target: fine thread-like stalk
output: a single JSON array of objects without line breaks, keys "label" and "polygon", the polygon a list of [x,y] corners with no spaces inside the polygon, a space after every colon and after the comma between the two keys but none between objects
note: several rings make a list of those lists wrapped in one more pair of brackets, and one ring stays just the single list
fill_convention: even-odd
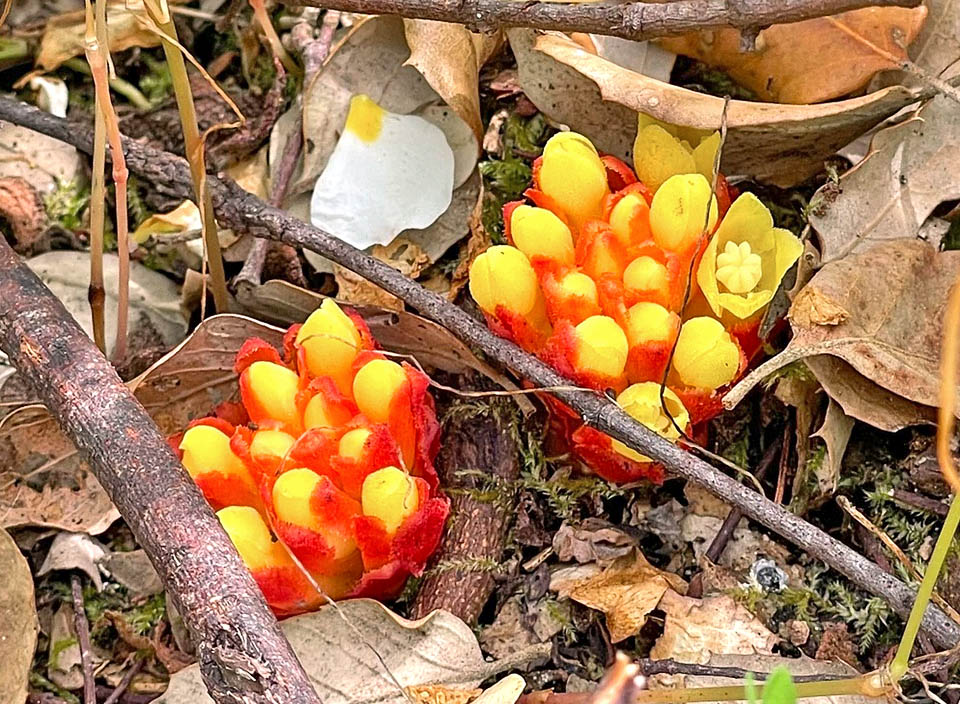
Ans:
[{"label": "fine thread-like stalk", "polygon": [[300,73],[300,68],[283,46],[282,42],[273,25],[270,17],[266,10],[264,0],[248,0],[254,15],[274,53],[280,60],[286,70],[290,73],[296,74]]},{"label": "fine thread-like stalk", "polygon": [[[696,702],[749,700],[749,689],[758,689],[762,691],[765,685],[758,684],[751,687],[739,685],[671,689],[644,690],[637,693],[634,701],[638,704],[684,704]],[[865,675],[846,679],[795,683],[797,698],[824,697],[851,695],[878,696],[884,691],[878,688],[876,676]]]},{"label": "fine thread-like stalk", "polygon": [[103,261],[105,214],[105,176],[106,154],[106,134],[105,119],[99,106],[95,106],[94,140],[90,209],[90,283],[88,289],[88,298],[91,309],[92,325],[94,341],[102,353],[106,356],[105,321],[105,292],[103,276]]},{"label": "fine thread-like stalk", "polygon": [[210,270],[212,291],[217,312],[228,312],[229,300],[216,220],[209,191],[205,186],[205,176],[202,156],[203,144],[200,134],[193,97],[184,59],[181,53],[175,26],[165,0],[145,0],[145,5],[151,17],[163,34],[162,44],[171,77],[181,122],[186,156],[189,163],[197,204],[200,211],[203,225],[203,238],[206,257]]}]

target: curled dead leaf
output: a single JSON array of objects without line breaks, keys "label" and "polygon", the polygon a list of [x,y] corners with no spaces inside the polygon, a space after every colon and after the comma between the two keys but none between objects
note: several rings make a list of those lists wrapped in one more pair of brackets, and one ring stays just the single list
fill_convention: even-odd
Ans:
[{"label": "curled dead leaf", "polygon": [[0,181],[0,217],[9,224],[13,237],[13,247],[18,254],[25,255],[39,254],[45,247],[43,236],[46,231],[46,212],[39,194],[25,179],[18,177],[2,177]]},{"label": "curled dead leaf", "polygon": [[0,701],[11,702],[26,701],[28,680],[36,646],[38,628],[33,581],[29,565],[14,541],[5,530],[0,529],[0,572],[3,576],[4,586],[0,591],[0,677]]}]

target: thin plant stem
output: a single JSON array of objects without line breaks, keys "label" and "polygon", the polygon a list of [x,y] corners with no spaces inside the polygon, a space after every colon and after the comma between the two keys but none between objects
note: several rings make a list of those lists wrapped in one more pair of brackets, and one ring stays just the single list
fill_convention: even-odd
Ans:
[{"label": "thin plant stem", "polygon": [[183,133],[186,156],[190,166],[196,201],[202,217],[205,258],[208,262],[211,278],[211,287],[217,312],[227,312],[230,307],[219,240],[218,229],[209,190],[205,185],[205,176],[203,160],[203,144],[198,125],[195,106],[184,59],[181,53],[175,26],[165,0],[146,0],[145,4],[152,18],[164,35],[162,44],[171,76]]},{"label": "thin plant stem", "polygon": [[[116,93],[126,98],[135,107],[139,109],[150,109],[154,104],[135,86],[129,82],[118,77],[111,77],[109,81],[110,88]],[[65,67],[87,76],[91,75],[89,66],[81,60],[76,58],[72,58],[65,61],[62,65]]]},{"label": "thin plant stem", "polygon": [[103,261],[105,214],[105,184],[106,132],[105,119],[102,111],[96,105],[95,112],[93,162],[90,208],[90,283],[88,289],[88,298],[91,309],[92,323],[94,341],[102,353],[106,356],[105,323],[105,291],[103,275]]},{"label": "thin plant stem", "polygon": [[280,60],[285,68],[289,73],[296,74],[301,73],[301,69],[286,50],[272,23],[271,19],[267,11],[263,0],[248,0],[254,15],[274,53]]},{"label": "thin plant stem", "polygon": [[[638,704],[684,704],[692,702],[725,701],[749,700],[748,687],[741,685],[649,690],[638,691],[634,700]],[[845,679],[795,683],[797,698],[828,697],[847,695],[879,696],[889,689],[879,686],[879,677],[868,675]],[[755,689],[763,690],[763,685],[755,685]]]}]

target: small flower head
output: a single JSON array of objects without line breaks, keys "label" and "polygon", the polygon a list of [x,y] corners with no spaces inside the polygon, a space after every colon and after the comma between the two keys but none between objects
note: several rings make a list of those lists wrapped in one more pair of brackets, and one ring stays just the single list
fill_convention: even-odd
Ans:
[{"label": "small flower head", "polygon": [[[680,254],[690,252],[704,233],[708,234],[712,232],[718,218],[717,202],[711,191],[711,186],[705,177],[699,174],[678,174],[667,179],[657,191],[653,199],[650,212],[650,223],[653,239],[662,249]],[[706,214],[709,202],[709,220]]]},{"label": "small flower head", "polygon": [[573,364],[578,373],[590,377],[596,377],[600,379],[619,379],[624,374],[628,350],[627,338],[622,328],[610,317],[598,315],[586,319],[575,327],[574,332],[575,341],[574,346]]},{"label": "small flower head", "polygon": [[628,265],[623,274],[623,282],[626,290],[639,295],[652,294],[668,291],[671,282],[668,270],[665,264],[649,256],[639,256]]},{"label": "small flower head", "polygon": [[[617,402],[628,415],[663,437],[673,442],[680,438],[681,434],[679,428],[686,431],[689,425],[689,416],[682,402],[676,394],[668,388],[663,389],[663,405],[660,398],[661,387],[659,383],[651,381],[631,385],[617,397]],[[640,454],[619,441],[613,440],[613,447],[615,451],[636,462],[651,462],[650,458]],[[665,404],[669,415],[664,410]]]},{"label": "small flower head", "polygon": [[676,335],[679,327],[679,317],[659,304],[650,302],[641,302],[634,305],[628,310],[626,318],[626,329],[628,341],[631,347],[654,342],[671,342]]},{"label": "small flower head", "polygon": [[745,192],[731,205],[706,249],[697,270],[697,281],[704,296],[716,316],[728,315],[741,320],[750,318],[759,312],[771,300],[787,270],[796,262],[802,252],[803,246],[799,239],[787,230],[774,227],[771,213],[756,196]]},{"label": "small flower head", "polygon": [[363,514],[380,519],[383,523],[388,534],[393,535],[407,518],[415,513],[419,506],[419,493],[416,481],[405,472],[395,467],[390,466],[378,470],[368,475],[363,483],[361,501]]},{"label": "small flower head", "polygon": [[699,389],[714,390],[729,383],[736,378],[741,366],[742,355],[739,347],[724,327],[718,320],[708,317],[697,317],[686,321],[681,327],[673,359],[673,369],[679,382],[684,386]]},{"label": "small flower head", "polygon": [[337,399],[331,399],[329,395],[321,391],[310,398],[304,410],[303,417],[303,426],[305,430],[321,427],[341,427],[351,419],[352,415],[345,405]]},{"label": "small flower head", "polygon": [[307,369],[314,377],[329,376],[333,379],[341,393],[349,394],[353,362],[361,348],[361,336],[354,322],[336,303],[333,299],[325,298],[317,310],[311,314],[300,328],[296,337],[296,344],[302,348]]},{"label": "small flower head", "polygon": [[572,235],[566,224],[552,212],[546,209],[527,205],[520,205],[511,212],[510,234],[515,245],[531,262],[541,261],[554,263],[561,266],[572,266],[574,262],[574,248]]},{"label": "small flower head", "polygon": [[205,424],[196,424],[185,431],[179,444],[182,455],[182,463],[210,503],[216,508],[234,504],[238,504],[260,508],[261,502],[253,475],[240,458],[232,451],[229,437],[219,429]]},{"label": "small flower head", "polygon": [[390,420],[397,397],[408,385],[407,377],[403,368],[395,362],[384,359],[373,359],[358,370],[353,383],[353,392],[358,408],[372,423],[384,423]]},{"label": "small flower head", "polygon": [[[351,518],[360,512],[358,503],[336,488],[331,479],[305,468],[295,468],[281,474],[274,483],[272,495],[274,509],[279,520],[320,535],[333,553],[322,557],[338,561],[350,556],[357,549],[356,541],[352,534]],[[316,560],[316,555],[297,555],[307,563]]]},{"label": "small flower head", "polygon": [[241,397],[251,420],[259,425],[276,425],[297,436],[303,427],[297,404],[300,382],[298,375],[289,368],[272,362],[255,361],[243,371],[240,378]]},{"label": "small flower head", "polygon": [[218,511],[217,516],[226,533],[230,538],[245,564],[251,571],[289,565],[293,566],[292,561],[280,544],[274,542],[270,531],[259,512],[250,507],[240,506],[228,506]]},{"label": "small flower head", "polygon": [[344,458],[356,463],[361,463],[365,458],[367,451],[367,444],[373,432],[366,428],[356,428],[344,434],[340,439],[338,445],[338,453],[340,457]]},{"label": "small flower head", "polygon": [[289,434],[279,430],[264,429],[254,432],[249,448],[251,459],[269,470],[276,470],[295,444],[296,438]]},{"label": "small flower head", "polygon": [[472,296],[491,321],[496,323],[518,341],[534,345],[549,334],[550,328],[546,315],[545,305],[535,270],[526,256],[517,248],[504,245],[491,247],[477,257],[470,268],[469,287]]},{"label": "small flower head", "polygon": [[543,280],[547,309],[552,321],[567,321],[575,325],[587,318],[601,313],[597,286],[594,280],[586,274],[577,270],[571,269],[557,275],[549,272]]},{"label": "small flower head", "polygon": [[590,220],[583,227],[577,245],[577,262],[584,272],[596,280],[607,274],[619,280],[629,260],[627,249],[608,224],[598,220]]},{"label": "small flower head", "polygon": [[553,136],[545,145],[538,177],[540,190],[562,207],[578,227],[587,219],[600,217],[604,197],[609,193],[606,169],[592,143],[580,134],[569,132],[562,132]]},{"label": "small flower head", "polygon": [[634,161],[638,178],[654,192],[671,177],[680,174],[699,173],[708,180],[712,178],[714,162],[720,143],[719,132],[710,133],[696,130],[679,128],[652,119],[641,113],[639,117],[637,137],[634,144]]},{"label": "small flower head", "polygon": [[609,213],[609,224],[619,240],[627,247],[640,243],[650,238],[650,208],[647,201],[639,191],[625,193],[616,203]]}]

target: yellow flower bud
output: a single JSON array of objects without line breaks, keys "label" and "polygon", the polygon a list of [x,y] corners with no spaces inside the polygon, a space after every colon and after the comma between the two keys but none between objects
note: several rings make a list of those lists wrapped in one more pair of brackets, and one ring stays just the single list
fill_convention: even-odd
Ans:
[{"label": "yellow flower bud", "polygon": [[[664,411],[660,398],[660,384],[653,382],[644,382],[631,385],[618,396],[617,402],[628,415],[663,437],[673,442],[681,436],[676,426],[685,430],[689,424],[689,415],[682,402],[673,391],[668,388],[663,389],[663,400],[669,412],[669,416]],[[637,462],[650,462],[650,458],[638,453],[619,441],[613,440],[612,446],[615,451]]]},{"label": "yellow flower bud", "polygon": [[353,394],[359,410],[373,423],[385,423],[390,419],[391,403],[395,395],[407,381],[406,373],[400,365],[390,360],[376,359],[364,365],[356,374],[353,384]]},{"label": "yellow flower bud", "polygon": [[511,217],[511,235],[516,246],[531,261],[536,257],[552,260],[560,265],[573,266],[575,256],[572,236],[569,229],[563,221],[552,212],[546,209],[527,205],[520,205],[513,210]]},{"label": "yellow flower bud", "polygon": [[281,365],[264,361],[257,361],[250,365],[242,374],[241,387],[244,404],[253,419],[257,422],[262,422],[266,417],[278,421],[288,428],[299,429],[301,424],[300,414],[297,408],[296,399],[299,389],[299,377],[295,372]]},{"label": "yellow flower bud", "polygon": [[596,285],[593,279],[581,272],[571,271],[562,277],[559,282],[561,293],[566,297],[579,297],[590,303],[598,305],[598,294]]},{"label": "yellow flower bud", "polygon": [[634,233],[635,219],[644,211],[650,209],[643,197],[635,193],[628,193],[619,200],[610,212],[609,223],[618,240],[625,246],[635,244],[634,240],[637,233]]},{"label": "yellow flower bud", "polygon": [[[696,243],[706,228],[707,233],[711,232],[717,221],[718,213],[716,198],[712,196],[710,184],[705,177],[699,174],[681,174],[670,177],[657,191],[651,205],[650,222],[653,239],[662,249],[677,252],[684,252]],[[710,206],[709,221],[706,216],[708,201]]]},{"label": "yellow flower bud", "polygon": [[[281,520],[319,533],[334,551],[334,559],[340,559],[347,556],[356,549],[356,541],[342,526],[333,526],[324,521],[324,516],[315,513],[311,505],[311,497],[320,481],[331,481],[306,468],[299,468],[286,471],[278,477],[273,488],[273,501],[277,517]],[[344,495],[344,500],[350,500]]]},{"label": "yellow flower bud", "polygon": [[230,447],[230,438],[218,429],[207,425],[197,425],[185,430],[179,446],[183,453],[182,463],[192,478],[210,472],[218,472],[252,484],[247,470],[241,459],[234,454]]},{"label": "yellow flower bud", "polygon": [[610,316],[596,315],[588,318],[575,327],[576,340],[574,354],[574,366],[578,372],[610,378],[620,377],[624,372],[628,351],[627,337],[621,327]]},{"label": "yellow flower bud", "polygon": [[352,416],[340,406],[331,404],[323,393],[318,393],[311,398],[304,410],[303,425],[305,430],[320,427],[338,427],[348,422]]},{"label": "yellow flower bud", "polygon": [[274,542],[270,532],[262,517],[254,508],[242,506],[229,506],[218,511],[216,515],[225,531],[248,569],[255,570],[289,564],[293,562],[279,543]]},{"label": "yellow flower bud", "polygon": [[710,317],[697,317],[684,322],[680,331],[673,359],[673,368],[679,381],[686,386],[712,390],[730,383],[736,376],[740,363],[740,349],[720,322]]},{"label": "yellow flower bud", "polygon": [[352,364],[360,348],[361,338],[353,321],[344,313],[333,299],[327,298],[321,304],[307,319],[298,332],[295,342],[303,348],[308,370],[312,376],[332,376],[340,392],[349,395]]},{"label": "yellow flower bud", "polygon": [[632,306],[627,312],[626,322],[628,339],[631,347],[651,342],[667,342],[673,337],[677,316],[659,304],[648,302],[641,302]]},{"label": "yellow flower bud", "polygon": [[605,168],[591,142],[580,134],[569,132],[562,132],[553,136],[544,147],[543,158],[539,174],[539,184],[542,191],[555,200],[578,225],[587,219],[600,217],[602,207],[602,200],[609,193]]},{"label": "yellow flower bud", "polygon": [[339,445],[338,454],[345,459],[350,459],[356,462],[361,462],[364,457],[366,448],[365,447],[367,441],[371,435],[371,431],[365,428],[357,428],[346,433],[340,438]]},{"label": "yellow flower bud", "polygon": [[539,333],[549,332],[544,300],[535,271],[526,256],[517,248],[505,245],[497,245],[489,248],[477,257],[470,268],[469,287],[471,294],[483,311],[490,315],[496,315],[497,307],[501,306],[512,313],[523,318]]},{"label": "yellow flower bud", "polygon": [[648,256],[639,256],[629,264],[624,272],[623,281],[625,288],[629,291],[637,292],[656,291],[666,292],[669,284],[668,270],[664,264]]},{"label": "yellow flower bud", "polygon": [[376,471],[367,476],[363,484],[361,498],[362,511],[365,515],[378,518],[383,521],[389,534],[395,533],[404,520],[415,512],[419,506],[419,497],[416,483],[403,471],[395,467],[389,466]]},{"label": "yellow flower bud", "polygon": [[712,180],[714,162],[720,143],[719,131],[710,133],[700,130],[679,127],[658,121],[641,113],[638,118],[638,131],[634,146],[634,164],[638,178],[654,192],[673,175],[698,173]]},{"label": "yellow flower bud", "polygon": [[256,461],[269,464],[276,464],[286,456],[290,449],[296,441],[294,437],[284,432],[276,430],[259,430],[254,433],[250,446],[251,457]]}]

